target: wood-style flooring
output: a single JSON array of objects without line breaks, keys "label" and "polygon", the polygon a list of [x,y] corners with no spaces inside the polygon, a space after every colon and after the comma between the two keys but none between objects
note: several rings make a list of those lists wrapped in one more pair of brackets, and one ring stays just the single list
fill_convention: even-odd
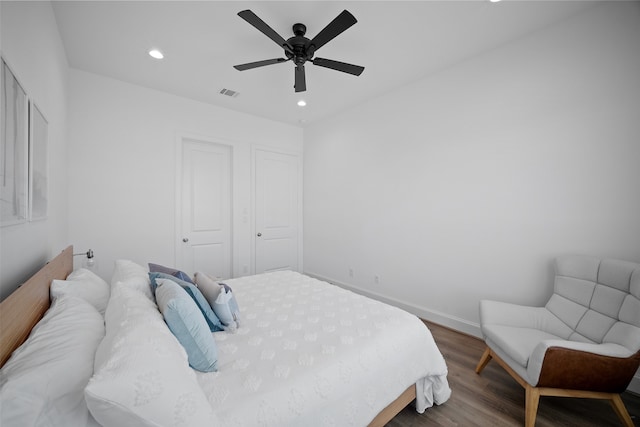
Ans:
[{"label": "wood-style flooring", "polygon": [[[475,367],[485,348],[484,343],[478,339],[432,323],[425,322],[431,331],[437,344],[445,359],[449,370],[448,379],[452,392],[450,399],[443,404],[429,409],[423,414],[418,414],[411,404],[386,425],[389,427],[416,427],[489,426],[524,426],[524,389],[503,370],[494,360],[478,376],[475,372]],[[622,424],[609,403],[604,401],[588,399],[541,397],[535,427],[577,426],[582,427],[620,427]],[[636,426],[640,427],[640,396],[626,391],[622,398]]]}]

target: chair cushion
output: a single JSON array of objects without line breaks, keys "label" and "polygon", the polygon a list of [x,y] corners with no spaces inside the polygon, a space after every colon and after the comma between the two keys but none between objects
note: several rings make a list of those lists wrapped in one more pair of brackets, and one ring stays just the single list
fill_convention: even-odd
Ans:
[{"label": "chair cushion", "polygon": [[[609,331],[602,341],[605,343],[616,343],[621,345],[628,349],[632,353],[640,352],[640,328],[631,324],[623,322],[617,322]],[[640,313],[640,306],[638,306],[639,311],[635,313]],[[636,314],[637,317],[640,317],[640,314]]]},{"label": "chair cushion", "polygon": [[630,289],[631,276],[633,275],[634,270],[638,270],[638,264],[626,261],[610,259],[604,259],[601,263],[598,273],[598,283],[629,293]]},{"label": "chair cushion", "polygon": [[576,328],[575,332],[595,343],[601,343],[604,337],[616,322],[616,320],[594,310],[589,309],[584,315]]},{"label": "chair cushion", "polygon": [[640,299],[640,268],[637,268],[632,275],[630,281],[630,294],[634,296],[636,297],[634,298]]},{"label": "chair cushion", "polygon": [[592,282],[596,282],[597,280],[601,260],[596,257],[577,255],[568,255],[566,256],[558,257],[556,260],[556,276],[565,276]]},{"label": "chair cushion", "polygon": [[546,305],[546,309],[568,326],[574,332],[578,324],[585,314],[588,308],[570,299],[558,294],[553,294]]},{"label": "chair cushion", "polygon": [[628,292],[624,292],[614,288],[598,284],[595,288],[592,299],[590,303],[590,308],[602,314],[614,319],[618,319],[621,307],[625,298],[628,294]]},{"label": "chair cushion", "polygon": [[505,353],[512,359],[523,367],[527,367],[529,358],[534,348],[543,340],[556,339],[563,339],[557,336],[538,329],[513,327],[501,325],[484,325],[483,331],[486,337],[496,344]]},{"label": "chair cushion", "polygon": [[555,281],[555,291],[554,293],[585,307],[589,306],[594,290],[596,284],[593,282],[571,277],[561,276],[556,276]]},{"label": "chair cushion", "polygon": [[640,299],[636,298],[632,295],[627,295],[622,305],[619,316],[619,319],[623,322],[627,323],[636,327],[640,328]]}]

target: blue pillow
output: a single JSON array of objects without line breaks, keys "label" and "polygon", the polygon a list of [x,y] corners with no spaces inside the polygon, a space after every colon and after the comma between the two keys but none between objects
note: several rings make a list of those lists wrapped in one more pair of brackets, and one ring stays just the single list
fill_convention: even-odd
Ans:
[{"label": "blue pillow", "polygon": [[202,294],[194,284],[181,280],[169,274],[158,272],[150,272],[149,275],[152,290],[155,294],[157,285],[157,279],[168,279],[177,284],[189,294],[200,310],[206,321],[211,332],[222,331],[224,328],[220,320]]},{"label": "blue pillow", "polygon": [[185,273],[181,271],[174,268],[167,267],[157,264],[152,263],[148,263],[149,271],[152,272],[159,272],[163,273],[168,274],[181,280],[194,284],[193,280]]},{"label": "blue pillow", "polygon": [[217,348],[216,343],[206,323],[194,301],[185,293],[181,287],[171,279],[158,279],[155,294],[158,306],[170,330],[184,348],[187,354],[189,365],[199,371],[208,372],[217,371]]}]

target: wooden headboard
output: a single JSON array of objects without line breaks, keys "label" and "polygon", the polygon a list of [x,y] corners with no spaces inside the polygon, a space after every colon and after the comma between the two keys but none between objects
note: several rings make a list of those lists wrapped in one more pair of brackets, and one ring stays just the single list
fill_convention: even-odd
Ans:
[{"label": "wooden headboard", "polygon": [[49,287],[54,279],[65,279],[73,269],[73,246],[69,246],[48,263],[4,300],[0,304],[0,367],[3,366],[13,351],[17,348],[26,340],[35,324],[41,319],[50,305]]}]

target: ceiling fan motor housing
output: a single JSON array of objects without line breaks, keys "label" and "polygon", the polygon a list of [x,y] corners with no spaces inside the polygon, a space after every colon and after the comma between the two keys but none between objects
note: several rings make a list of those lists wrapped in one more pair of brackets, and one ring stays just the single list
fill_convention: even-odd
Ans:
[{"label": "ceiling fan motor housing", "polygon": [[306,32],[306,27],[304,24],[300,23],[297,23],[293,25],[292,29],[295,36],[304,36]]},{"label": "ceiling fan motor housing", "polygon": [[285,50],[285,54],[288,59],[293,59],[293,62],[298,65],[302,65],[308,60],[312,59],[314,50],[311,44],[309,46],[310,39],[304,37],[306,30],[306,26],[301,23],[295,23],[292,28],[295,35],[287,40],[287,42],[293,49],[293,54],[286,49]]}]

